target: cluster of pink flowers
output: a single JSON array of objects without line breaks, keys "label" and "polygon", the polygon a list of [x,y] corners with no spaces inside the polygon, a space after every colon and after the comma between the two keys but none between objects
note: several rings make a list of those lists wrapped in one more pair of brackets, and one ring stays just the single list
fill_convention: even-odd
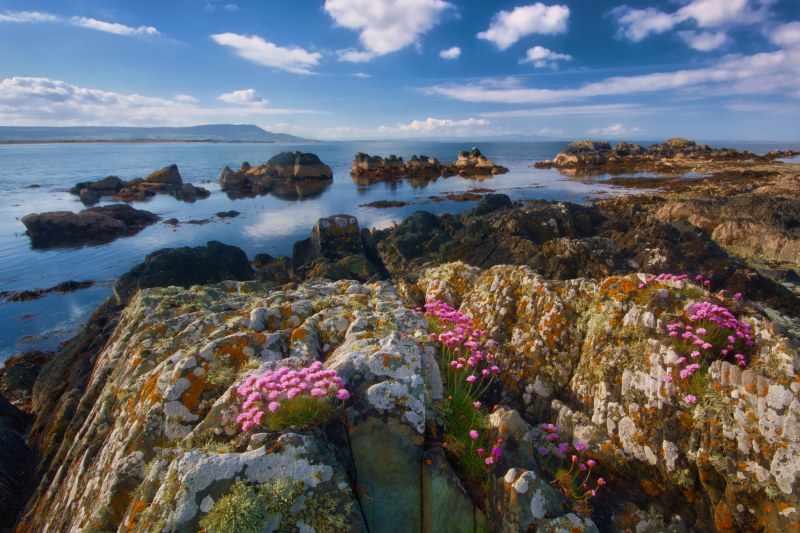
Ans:
[{"label": "cluster of pink flowers", "polygon": [[261,423],[266,414],[262,407],[271,413],[276,413],[283,403],[299,396],[310,396],[324,401],[329,395],[343,401],[349,399],[349,393],[343,386],[343,381],[334,370],[323,370],[322,362],[316,361],[308,367],[296,370],[284,366],[274,371],[267,371],[261,376],[249,376],[237,389],[237,393],[246,399],[242,405],[242,413],[238,415],[237,420],[244,432]]},{"label": "cluster of pink flowers", "polygon": [[[488,456],[484,460],[485,464],[488,466],[494,465],[495,459],[502,456],[502,450],[498,446],[494,446],[490,451]],[[470,430],[469,435],[472,440],[478,439],[480,435],[479,435],[478,431],[473,429],[474,430]],[[486,454],[486,450],[482,448],[477,448],[476,452],[478,456],[482,457]],[[497,439],[496,444],[498,445],[504,441],[501,439]]]},{"label": "cluster of pink flowers", "polygon": [[639,289],[644,289],[646,285],[651,283],[655,281],[680,281],[689,277],[688,275],[675,275],[667,273],[662,273],[657,275],[652,275],[647,278],[644,283],[639,284]]},{"label": "cluster of pink flowers", "polygon": [[[582,458],[587,449],[586,445],[581,441],[574,442],[574,450],[578,455],[569,453],[570,445],[566,442],[559,442],[561,438],[558,433],[558,428],[552,424],[543,423],[538,427],[547,434],[545,438],[547,445],[538,447],[539,454],[545,459],[544,466],[557,478],[564,474],[574,484],[583,488],[583,498],[594,497],[598,488],[606,484],[604,478],[598,478],[596,488],[590,489],[587,483],[592,469],[596,464],[595,460],[589,459],[583,462]],[[551,465],[551,457],[558,457],[557,465]],[[563,466],[564,462],[569,462],[569,469]],[[580,481],[578,477],[584,478]]]},{"label": "cluster of pink flowers", "polygon": [[442,331],[438,333],[430,333],[430,339],[439,341],[446,347],[451,357],[448,364],[452,372],[467,374],[464,380],[472,386],[484,380],[490,381],[500,370],[498,366],[494,364],[494,356],[486,350],[491,350],[496,347],[496,343],[492,340],[485,342],[481,350],[478,342],[487,335],[488,331],[476,329],[470,318],[440,300],[428,300],[425,305],[426,310],[424,314],[425,318],[439,320]]}]

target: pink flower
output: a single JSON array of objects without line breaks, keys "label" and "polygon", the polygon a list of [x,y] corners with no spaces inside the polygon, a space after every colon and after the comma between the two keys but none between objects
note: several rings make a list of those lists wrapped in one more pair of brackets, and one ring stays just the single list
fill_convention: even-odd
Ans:
[{"label": "pink flower", "polygon": [[493,447],[491,451],[492,455],[493,455],[498,458],[502,456],[502,450],[498,447]]},{"label": "pink flower", "polygon": [[323,397],[327,395],[327,390],[319,388],[313,388],[310,393],[312,397]]},{"label": "pink flower", "polygon": [[280,408],[281,404],[277,402],[273,401],[268,405],[268,409],[270,412],[274,413]]},{"label": "pink flower", "polygon": [[288,390],[287,394],[287,398],[291,399],[298,395],[300,393],[300,389],[293,387]]},{"label": "pink flower", "polygon": [[576,451],[581,452],[587,451],[586,450],[587,448],[585,444],[581,441],[577,441],[575,444],[575,447]]},{"label": "pink flower", "polygon": [[585,463],[591,468],[594,467],[596,463],[594,460],[590,459]]},{"label": "pink flower", "polygon": [[693,404],[697,403],[697,397],[693,395],[689,394],[684,397],[684,401],[687,403]]},{"label": "pink flower", "polygon": [[477,401],[472,403],[475,409],[477,409],[481,407],[481,402]]},{"label": "pink flower", "polygon": [[481,448],[478,448],[476,451],[479,456],[482,456],[485,452],[485,450]]},{"label": "pink flower", "polygon": [[491,370],[494,373],[498,373],[499,371],[499,367],[495,366],[493,366],[492,365]]},{"label": "pink flower", "polygon": [[597,482],[598,484],[598,486],[602,486],[606,484],[605,480],[602,478],[598,478]]},{"label": "pink flower", "polygon": [[477,431],[475,430],[470,430],[469,435],[473,440],[477,439],[479,435]]},{"label": "pink flower", "polygon": [[490,465],[494,464],[494,457],[490,456],[485,459],[485,463],[486,465]]},{"label": "pink flower", "polygon": [[349,392],[345,389],[339,389],[337,393],[337,398],[340,400],[344,401],[349,400],[350,396]]},{"label": "pink flower", "polygon": [[735,295],[734,293],[734,298],[737,299],[737,300],[742,298],[742,293],[736,293]]},{"label": "pink flower", "polygon": [[664,382],[667,383],[671,382],[673,380],[673,376],[671,375],[665,375],[663,379]]},{"label": "pink flower", "polygon": [[466,380],[467,382],[472,383],[475,381],[476,381],[476,377],[473,375],[471,375],[466,378]]}]

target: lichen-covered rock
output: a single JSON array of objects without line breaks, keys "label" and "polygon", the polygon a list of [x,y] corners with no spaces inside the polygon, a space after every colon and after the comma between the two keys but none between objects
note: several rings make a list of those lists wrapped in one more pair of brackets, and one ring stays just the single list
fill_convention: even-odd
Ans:
[{"label": "lichen-covered rock", "polygon": [[[312,280],[296,288],[277,289],[257,282],[229,282],[186,289],[175,287],[141,290],[123,313],[114,332],[96,362],[79,408],[86,416],[74,421],[74,436],[63,445],[56,464],[18,526],[19,531],[127,530],[196,531],[200,520],[243,479],[258,495],[279,480],[297,488],[296,503],[281,520],[308,525],[324,516],[344,522],[351,531],[388,531],[400,523],[418,529],[422,523],[421,462],[424,441],[426,384],[437,378],[427,346],[427,329],[421,315],[405,308],[390,284]],[[349,431],[336,438],[338,418],[325,430],[299,434],[291,428],[281,433],[242,433],[237,424],[236,384],[246,376],[282,365],[306,365],[313,360],[324,360],[344,378],[352,396],[344,417]]]},{"label": "lichen-covered rock", "polygon": [[485,158],[476,147],[469,151],[459,151],[458,159],[451,163],[442,164],[437,159],[422,155],[413,155],[407,163],[403,161],[402,157],[391,155],[385,158],[378,156],[371,156],[360,152],[356,153],[352,164],[351,175],[357,184],[366,184],[383,181],[390,181],[405,178],[412,180],[432,180],[441,176],[446,177],[457,175],[464,177],[487,176],[508,172],[507,168],[493,163]]},{"label": "lichen-covered rock", "polygon": [[271,194],[283,199],[300,199],[317,197],[329,187],[333,179],[331,168],[320,160],[316,154],[285,151],[274,156],[262,166],[251,167],[246,161],[236,173],[227,167],[221,172],[219,179],[222,190],[232,197]]},{"label": "lichen-covered rock", "polygon": [[[524,267],[496,266],[477,275],[452,298],[462,303],[460,309],[501,343],[497,357],[502,362],[503,402],[520,407],[534,420],[549,412],[544,421],[556,424],[565,438],[583,441],[608,476],[616,492],[632,499],[644,496],[668,510],[663,518],[702,530],[732,531],[737,530],[793,531],[800,528],[798,517],[800,478],[800,425],[800,391],[798,341],[764,318],[764,311],[756,303],[747,306],[720,298],[686,281],[658,281],[652,285],[644,275],[612,277],[599,281],[547,281]],[[709,360],[701,381],[690,383],[674,370],[680,361],[666,327],[672,320],[686,320],[701,301],[723,302],[748,323],[754,341],[744,369],[725,359]],[[453,264],[427,271],[420,279],[421,287],[431,287],[430,297],[453,276]],[[685,399],[690,392],[699,398],[696,404]]]}]

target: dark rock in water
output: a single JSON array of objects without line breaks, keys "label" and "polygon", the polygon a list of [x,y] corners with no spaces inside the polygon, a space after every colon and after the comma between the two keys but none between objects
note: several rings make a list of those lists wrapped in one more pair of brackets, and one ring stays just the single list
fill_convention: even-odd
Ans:
[{"label": "dark rock in water", "polygon": [[96,283],[92,280],[80,281],[69,280],[58,284],[52,287],[41,289],[26,290],[15,292],[10,292],[6,291],[0,292],[0,297],[7,299],[9,301],[17,301],[15,302],[29,301],[41,298],[49,294],[54,293],[64,294],[70,292],[91,287]]},{"label": "dark rock in water", "polygon": [[164,224],[169,225],[175,226],[179,225],[179,220],[176,218],[171,218],[164,221]]},{"label": "dark rock in water", "polygon": [[330,217],[319,219],[312,230],[310,238],[295,242],[292,257],[292,267],[297,281],[313,277],[325,277],[332,280],[343,279],[355,279],[362,281],[373,278],[384,278],[388,275],[368,230],[360,231],[357,219],[349,215],[335,215]]},{"label": "dark rock in water", "polygon": [[475,207],[468,211],[468,213],[474,216],[478,216],[502,209],[507,209],[513,207],[509,197],[504,194],[487,194]]},{"label": "dark rock in water", "polygon": [[210,241],[203,247],[164,248],[148,255],[143,263],[137,265],[119,279],[113,290],[119,303],[125,303],[141,288],[152,287],[178,286],[187,287],[192,285],[213,283],[228,280],[253,280],[253,273],[246,255],[240,248],[215,241]]},{"label": "dark rock in water", "polygon": [[235,210],[228,210],[230,211],[226,211],[218,212],[217,211],[216,216],[220,218],[234,218],[240,215],[240,212],[239,212]]},{"label": "dark rock in water", "polygon": [[62,211],[26,215],[20,220],[26,227],[34,247],[44,247],[99,242],[108,242],[120,236],[131,235],[158,220],[157,216],[147,211],[135,209],[125,204],[114,204],[87,209],[77,213]]},{"label": "dark rock in water", "polygon": [[273,157],[262,166],[252,167],[246,162],[236,173],[226,166],[221,173],[219,179],[222,190],[227,192],[231,198],[254,195],[271,194],[283,199],[298,199],[318,197],[329,186],[333,179],[332,169],[320,160],[316,154],[285,151]]},{"label": "dark rock in water", "polygon": [[93,205],[99,201],[99,197],[97,193],[89,189],[81,189],[79,196],[82,203],[89,205]]},{"label": "dark rock in water", "polygon": [[176,163],[148,175],[145,179],[145,182],[171,185],[176,186],[182,185],[182,179]]},{"label": "dark rock in water", "polygon": [[14,525],[18,515],[27,499],[30,491],[33,487],[33,474],[35,457],[22,438],[0,420],[0,530],[4,531]]}]

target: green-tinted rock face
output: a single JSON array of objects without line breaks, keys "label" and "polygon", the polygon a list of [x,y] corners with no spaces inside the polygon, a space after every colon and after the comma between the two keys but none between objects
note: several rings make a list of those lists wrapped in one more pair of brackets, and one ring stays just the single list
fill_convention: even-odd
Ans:
[{"label": "green-tinted rock face", "polygon": [[179,171],[177,165],[174,164],[152,173],[145,178],[146,182],[157,184],[166,184],[176,186],[180,186],[182,183],[182,179]]}]

